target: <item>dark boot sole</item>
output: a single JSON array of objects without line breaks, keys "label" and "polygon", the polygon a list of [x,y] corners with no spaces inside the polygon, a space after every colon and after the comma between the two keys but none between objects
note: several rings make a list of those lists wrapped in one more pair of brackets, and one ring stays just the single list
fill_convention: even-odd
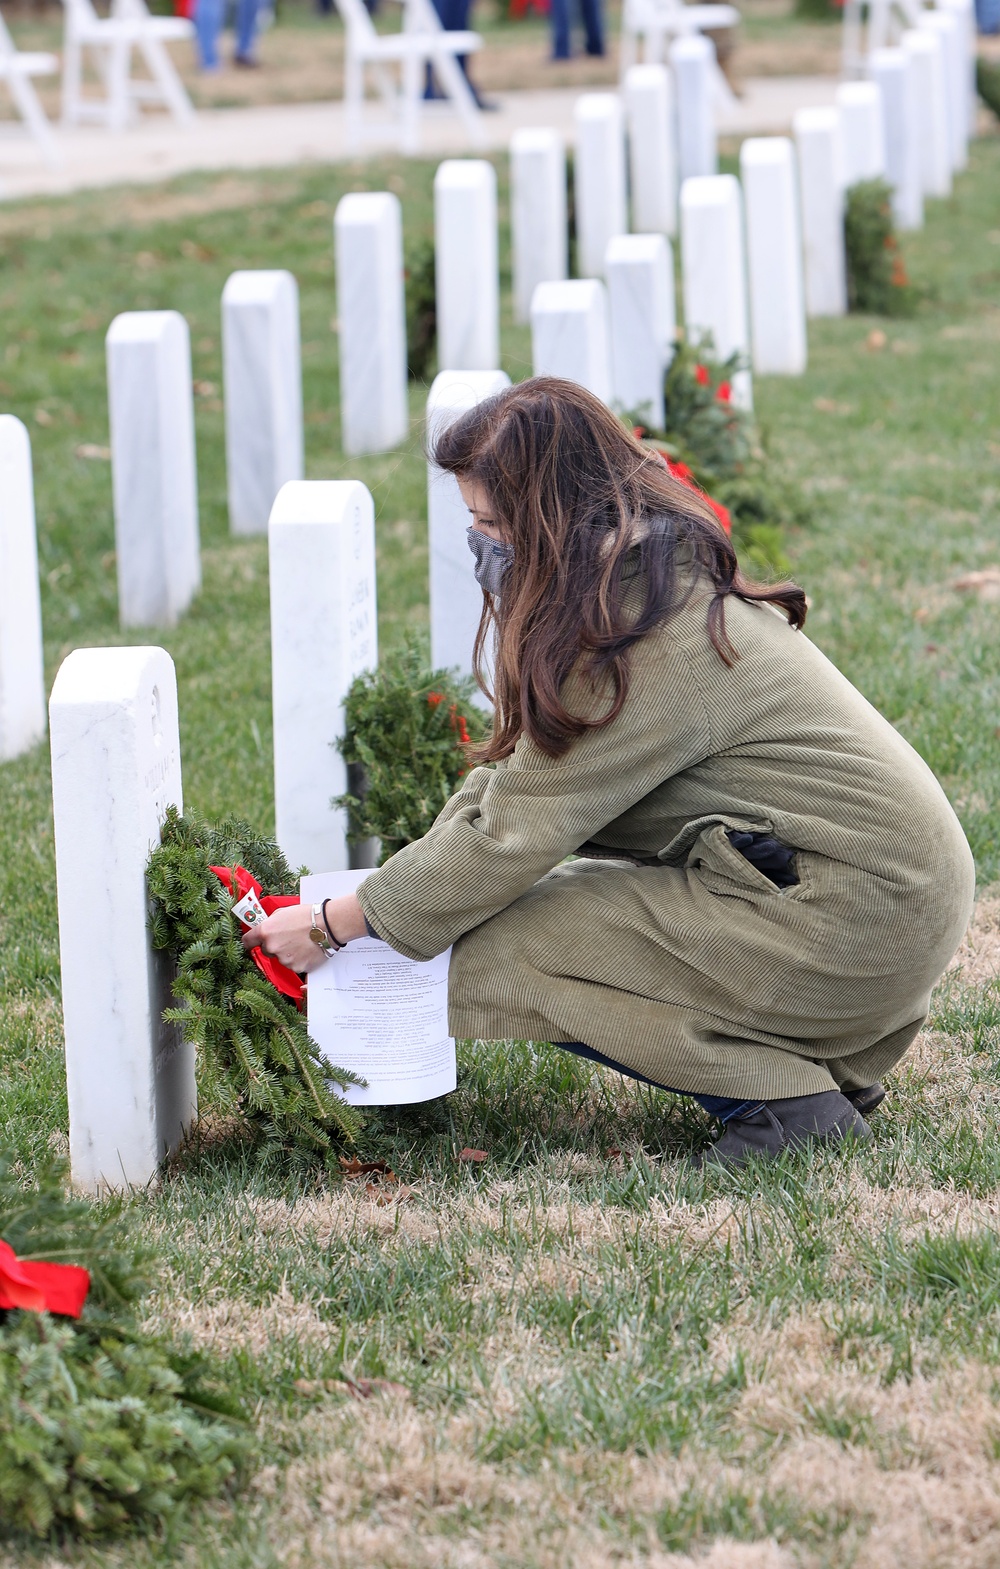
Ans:
[{"label": "dark boot sole", "polygon": [[886,1090],[879,1081],[869,1086],[850,1092],[846,1091],[842,1092],[862,1117],[866,1117],[882,1103],[886,1096]]}]

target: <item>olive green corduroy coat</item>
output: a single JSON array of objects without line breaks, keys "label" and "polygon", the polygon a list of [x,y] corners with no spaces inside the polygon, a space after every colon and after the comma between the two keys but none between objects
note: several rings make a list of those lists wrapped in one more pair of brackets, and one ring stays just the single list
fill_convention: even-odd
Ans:
[{"label": "olive green corduroy coat", "polygon": [[[962,830],[931,770],[810,641],[772,609],[727,599],[727,629],[740,657],[727,667],[706,634],[707,595],[699,591],[680,613],[635,645],[628,702],[613,723],[586,733],[554,761],[525,737],[498,766],[474,768],[424,838],[402,849],[361,885],[358,898],[373,929],[403,954],[423,960],[454,944],[449,983],[450,1026],[456,1037],[582,1042],[662,1085],[727,1096],[772,1098],[869,1085],[903,1056],[926,1016],[930,991],[961,941],[974,901],[974,865]],[[772,832],[795,851],[797,885],[781,891],[731,846],[726,828]],[[580,712],[606,712],[608,697],[574,675],[567,684],[568,705]],[[626,859],[564,859],[578,852]]]}]

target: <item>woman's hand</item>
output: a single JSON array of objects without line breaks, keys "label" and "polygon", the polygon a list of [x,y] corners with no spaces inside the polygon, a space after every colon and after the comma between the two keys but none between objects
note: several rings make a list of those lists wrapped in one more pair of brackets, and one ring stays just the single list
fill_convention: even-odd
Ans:
[{"label": "woman's hand", "polygon": [[308,935],[313,924],[311,903],[280,908],[259,924],[243,934],[243,945],[248,951],[258,946],[295,972],[300,974],[317,968],[328,956]]},{"label": "woman's hand", "polygon": [[[316,969],[328,956],[309,936],[313,924],[311,903],[280,908],[256,926],[243,934],[242,943],[248,951],[258,946],[298,974]],[[364,915],[356,897],[352,895],[326,901],[326,915],[329,926],[337,942],[344,943],[366,934]]]}]

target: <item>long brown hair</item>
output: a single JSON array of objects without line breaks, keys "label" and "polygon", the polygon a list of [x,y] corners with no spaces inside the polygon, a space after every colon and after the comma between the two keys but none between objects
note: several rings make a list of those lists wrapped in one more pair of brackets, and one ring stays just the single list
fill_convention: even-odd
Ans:
[{"label": "long brown hair", "polygon": [[[725,633],[725,596],[778,604],[796,629],[806,620],[805,593],[792,583],[758,586],[741,576],[734,548],[702,495],[674,478],[656,454],[643,446],[596,397],[572,381],[536,376],[482,401],[446,429],[435,445],[433,458],[440,468],[481,487],[490,500],[491,518],[514,548],[500,601],[486,593],[475,644],[474,667],[480,687],[496,701],[492,735],[472,753],[477,762],[491,762],[508,756],[524,732],[549,756],[561,756],[584,730],[608,724],[619,714],[628,696],[632,645],[683,606],[695,585],[678,586],[676,556],[680,543],[715,587],[707,612],[707,634],[727,665],[739,657]],[[567,710],[560,687],[581,658],[588,662],[592,680],[609,679],[612,701],[603,716],[588,719]],[[625,611],[622,568],[631,549],[637,548],[646,594],[639,615]],[[484,654],[495,623],[493,693],[484,676]]]}]

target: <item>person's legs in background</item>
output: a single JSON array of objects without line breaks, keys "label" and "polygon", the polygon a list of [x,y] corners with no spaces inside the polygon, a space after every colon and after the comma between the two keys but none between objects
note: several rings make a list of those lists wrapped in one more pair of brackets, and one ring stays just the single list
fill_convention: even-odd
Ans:
[{"label": "person's legs in background", "polygon": [[985,35],[996,35],[1000,30],[1000,0],[975,0],[975,9],[978,33]]},{"label": "person's legs in background", "polygon": [[570,21],[570,0],[550,0],[550,18],[552,34],[552,60],[570,59],[571,54]]},{"label": "person's legs in background", "polygon": [[234,63],[244,67],[252,67],[258,64],[254,56],[254,52],[260,6],[260,0],[237,0],[235,21],[236,39]]},{"label": "person's legs in background", "polygon": [[[469,29],[472,0],[432,0],[445,31],[464,31]],[[458,56],[457,59],[476,102],[481,109],[491,109],[498,106],[483,100],[469,73],[467,56]],[[444,96],[435,79],[432,69],[428,64],[426,71],[425,99],[436,99]]]},{"label": "person's legs in background", "polygon": [[[434,75],[432,68],[428,62],[426,69],[424,100],[431,100],[439,99],[444,97]],[[446,30],[451,30],[451,25],[449,18],[451,12],[452,0],[433,0],[434,9],[437,13],[442,26]]]},{"label": "person's legs in background", "polygon": [[218,49],[218,41],[223,22],[225,0],[196,0],[194,20],[201,70],[211,72],[218,71],[220,64]]},{"label": "person's legs in background", "polygon": [[601,0],[580,0],[580,7],[585,33],[586,54],[593,56],[603,56],[605,52],[603,22],[601,11]]}]

